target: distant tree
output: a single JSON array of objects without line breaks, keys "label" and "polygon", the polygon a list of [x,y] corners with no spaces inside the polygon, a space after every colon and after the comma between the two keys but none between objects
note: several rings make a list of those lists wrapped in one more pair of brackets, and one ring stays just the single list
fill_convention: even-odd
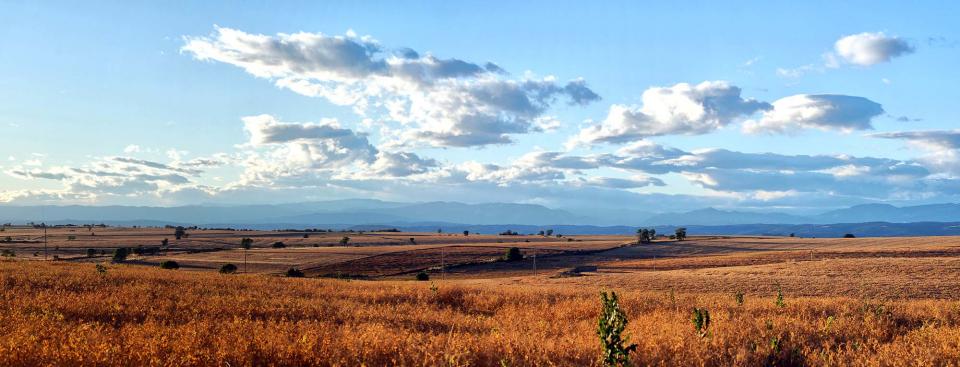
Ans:
[{"label": "distant tree", "polygon": [[517,247],[510,247],[506,252],[503,259],[506,261],[517,261],[522,260],[523,256],[519,248]]},{"label": "distant tree", "polygon": [[180,268],[179,264],[175,261],[171,260],[168,260],[161,262],[160,266],[162,269],[171,270],[176,270]]},{"label": "distant tree", "polygon": [[236,265],[227,263],[220,267],[219,272],[223,274],[231,274],[236,273],[237,269],[238,269]]},{"label": "distant tree", "polygon": [[539,236],[543,236],[545,235],[545,231],[541,230],[538,233]]},{"label": "distant tree", "polygon": [[350,237],[345,236],[339,241],[340,245],[344,246],[348,245],[350,241]]},{"label": "distant tree", "polygon": [[843,238],[856,238],[856,236],[854,234],[848,233],[844,235]]},{"label": "distant tree", "polygon": [[309,234],[308,233],[304,233],[303,236],[304,239],[308,239],[309,238]]},{"label": "distant tree", "polygon": [[470,231],[466,230],[464,230],[463,233],[464,236],[469,236]]},{"label": "distant tree", "polygon": [[638,229],[637,232],[638,243],[646,244],[647,243],[651,243],[655,237],[655,233],[656,233],[654,229]]},{"label": "distant tree", "polygon": [[174,233],[176,240],[180,240],[186,235],[186,231],[184,227],[182,226],[177,226],[175,229],[175,233]]},{"label": "distant tree", "polygon": [[654,228],[650,228],[649,230],[649,234],[651,241],[656,239],[656,231]]},{"label": "distant tree", "polygon": [[795,233],[791,233],[790,232],[789,237],[795,237]]},{"label": "distant tree", "polygon": [[169,245],[169,240],[166,238],[164,238],[161,242],[161,246],[165,247]]},{"label": "distant tree", "polygon": [[92,257],[96,255],[96,250],[92,248],[90,248],[86,250],[87,257]]},{"label": "distant tree", "polygon": [[438,228],[437,231],[438,235],[440,233],[442,233],[442,229],[440,228]]},{"label": "distant tree", "polygon": [[286,277],[304,277],[305,275],[303,271],[299,269],[295,268],[290,268],[285,273]]},{"label": "distant tree", "polygon": [[551,237],[554,232],[554,230],[552,229],[548,229],[545,234],[545,235],[549,237],[550,235]]},{"label": "distant tree", "polygon": [[127,248],[122,247],[114,250],[112,261],[116,263],[122,262],[126,260],[129,254],[129,252]]},{"label": "distant tree", "polygon": [[416,280],[421,281],[428,281],[430,278],[428,273],[424,271],[422,271],[416,274]]},{"label": "distant tree", "polygon": [[682,227],[675,229],[675,236],[676,240],[681,241],[685,239],[687,235],[686,230],[686,228]]},{"label": "distant tree", "polygon": [[253,243],[253,239],[249,238],[242,238],[241,241],[241,247],[246,250],[248,250],[252,248]]},{"label": "distant tree", "polygon": [[283,242],[279,241],[275,242],[270,246],[273,248],[285,248],[286,246]]}]

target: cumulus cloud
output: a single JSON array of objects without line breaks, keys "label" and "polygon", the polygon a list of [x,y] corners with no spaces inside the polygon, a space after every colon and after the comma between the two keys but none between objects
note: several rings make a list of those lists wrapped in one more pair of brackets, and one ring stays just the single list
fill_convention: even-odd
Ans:
[{"label": "cumulus cloud", "polygon": [[960,177],[960,130],[928,130],[926,131],[906,131],[879,133],[868,135],[877,138],[903,140],[927,153],[919,160],[931,169],[937,172]]},{"label": "cumulus cloud", "polygon": [[863,66],[869,66],[884,62],[888,62],[893,58],[912,53],[916,50],[910,43],[898,37],[888,36],[881,32],[869,33],[871,32],[865,32],[857,34],[845,36],[836,41],[834,47],[836,54],[848,63]]},{"label": "cumulus cloud", "polygon": [[411,152],[391,152],[380,150],[369,142],[366,135],[341,126],[336,120],[328,119],[318,123],[282,122],[270,115],[258,115],[241,118],[250,138],[246,146],[251,148],[239,163],[245,168],[240,184],[270,184],[284,182],[291,184],[315,184],[334,179],[370,179],[411,176],[425,173],[439,165],[435,160],[421,157]]},{"label": "cumulus cloud", "polygon": [[398,123],[401,131],[390,145],[397,146],[417,146],[422,145],[464,147],[511,143],[510,135],[542,131],[536,121],[561,98],[573,105],[583,105],[600,99],[580,78],[562,84],[552,77],[509,80],[500,66],[490,63],[479,64],[453,58],[446,59],[408,49],[386,52],[372,37],[336,36],[313,33],[278,34],[274,36],[253,34],[216,26],[214,34],[207,37],[186,37],[182,52],[192,54],[197,60],[214,61],[234,65],[257,77],[270,79],[278,86],[304,95],[324,98],[333,103],[352,107],[360,115],[385,123]]},{"label": "cumulus cloud", "polygon": [[583,129],[568,142],[568,146],[608,143],[622,144],[653,136],[682,134],[687,135],[703,134],[714,131],[739,119],[771,108],[770,104],[752,99],[741,97],[741,89],[723,81],[708,81],[695,85],[682,83],[669,87],[655,87],[647,89],[642,96],[642,106],[612,105],[607,116],[601,123]]},{"label": "cumulus cloud", "polygon": [[45,168],[29,168],[19,165],[5,172],[10,176],[24,180],[43,179],[59,181],[63,186],[59,189],[22,190],[0,192],[0,201],[26,200],[35,202],[39,201],[98,202],[106,202],[120,198],[135,198],[140,201],[146,197],[161,197],[166,192],[193,185],[193,181],[185,175],[195,176],[203,171],[193,169],[184,169],[168,164],[122,157],[105,157],[96,159],[81,167],[69,167],[61,166]]},{"label": "cumulus cloud", "polygon": [[866,98],[854,96],[825,94],[819,95],[800,94],[783,98],[773,102],[772,109],[765,111],[759,120],[751,120],[744,123],[743,130],[749,133],[788,133],[803,129],[836,130],[846,132],[873,129],[872,119],[883,114],[884,110],[881,105]]}]

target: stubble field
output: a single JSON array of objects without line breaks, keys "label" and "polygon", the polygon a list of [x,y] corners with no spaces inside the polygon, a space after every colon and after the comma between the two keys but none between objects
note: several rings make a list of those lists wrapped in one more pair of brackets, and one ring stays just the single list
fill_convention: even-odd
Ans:
[{"label": "stubble field", "polygon": [[[632,365],[748,366],[777,365],[888,366],[960,366],[960,238],[948,237],[825,239],[696,237],[680,242],[665,240],[630,246],[631,237],[590,236],[563,238],[536,236],[476,236],[396,233],[316,234],[269,232],[194,231],[186,243],[172,243],[167,253],[131,257],[127,263],[108,264],[109,255],[88,258],[84,252],[91,247],[151,245],[170,233],[162,229],[115,229],[116,236],[96,243],[64,239],[47,242],[59,246],[58,261],[39,261],[33,254],[36,243],[3,243],[0,247],[16,249],[17,255],[0,263],[0,365],[364,365],[455,366],[598,365],[600,346],[596,333],[600,290],[617,291],[629,323],[625,332],[638,347],[631,355]],[[247,260],[256,259],[250,274],[217,274],[218,264],[242,260],[239,238],[256,238]],[[696,332],[690,318],[693,307],[708,309],[712,321],[703,337]],[[277,275],[290,265],[305,268],[308,278],[288,278]],[[511,246],[521,247],[524,260],[496,261]],[[162,259],[176,259],[184,265],[180,270],[162,270],[156,265]],[[413,281],[419,271],[430,273],[430,281]],[[281,237],[287,248],[269,248]],[[350,245],[339,245],[342,236],[350,236]],[[106,228],[95,236],[108,238]]]}]

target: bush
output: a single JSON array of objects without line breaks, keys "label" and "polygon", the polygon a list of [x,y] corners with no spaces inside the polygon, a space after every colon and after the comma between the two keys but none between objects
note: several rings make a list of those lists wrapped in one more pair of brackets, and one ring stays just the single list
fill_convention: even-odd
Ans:
[{"label": "bush", "polygon": [[854,234],[848,233],[844,235],[843,238],[856,238],[856,236]]},{"label": "bush", "polygon": [[339,244],[345,246],[349,243],[350,239],[349,237],[345,236],[340,240]]},{"label": "bush", "polygon": [[420,272],[416,274],[416,280],[421,281],[428,281],[430,278],[429,274],[427,272],[423,271]]},{"label": "bush", "polygon": [[275,242],[270,246],[273,248],[285,248],[286,246],[283,242],[277,241],[279,242]]},{"label": "bush", "polygon": [[629,365],[629,354],[637,349],[637,344],[624,345],[629,341],[627,337],[622,335],[627,325],[628,321],[625,315],[619,307],[618,299],[615,292],[611,292],[609,296],[606,292],[601,292],[601,312],[598,319],[598,323],[597,334],[600,339],[601,345],[601,364],[605,366],[625,366]]},{"label": "bush", "polygon": [[122,248],[122,247],[114,250],[112,261],[116,263],[118,262],[122,262],[126,260],[129,254],[129,250],[126,248]]},{"label": "bush", "polygon": [[235,273],[238,269],[236,265],[227,263],[220,267],[219,272],[223,274],[231,274]]},{"label": "bush", "polygon": [[295,268],[290,268],[285,273],[286,277],[293,277],[297,278],[304,277],[305,275],[303,271],[299,269]]},{"label": "bush", "polygon": [[523,256],[519,248],[515,247],[510,247],[505,254],[503,259],[506,261],[518,261],[523,259]]},{"label": "bush", "polygon": [[86,252],[87,257],[92,257],[96,255],[96,250],[91,248],[88,248]]},{"label": "bush", "polygon": [[694,325],[696,334],[701,337],[705,337],[707,335],[710,324],[710,315],[707,309],[694,308],[692,312],[692,316],[691,320]]},{"label": "bush", "polygon": [[76,236],[74,235],[69,235],[67,238],[68,241],[72,241],[76,239]]},{"label": "bush", "polygon": [[176,270],[180,268],[179,264],[175,261],[171,260],[168,260],[161,262],[160,267],[163,269],[172,270]]}]

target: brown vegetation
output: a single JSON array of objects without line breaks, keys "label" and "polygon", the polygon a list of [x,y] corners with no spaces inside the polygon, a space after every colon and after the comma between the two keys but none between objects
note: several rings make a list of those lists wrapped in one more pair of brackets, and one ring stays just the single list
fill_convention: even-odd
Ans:
[{"label": "brown vegetation", "polygon": [[[960,366],[960,237],[822,239],[709,237],[622,247],[626,237],[577,237],[572,243],[536,236],[455,236],[416,234],[367,234],[351,236],[351,245],[314,247],[309,241],[337,242],[343,233],[312,234],[308,239],[280,232],[196,232],[187,241],[236,243],[236,247],[201,252],[182,244],[174,253],[132,257],[126,264],[108,265],[110,255],[65,257],[68,261],[40,262],[23,255],[0,262],[0,365],[452,365],[456,366],[597,365],[601,348],[596,333],[600,290],[616,290],[629,323],[625,332],[638,347],[631,357],[632,365],[749,366],[778,365],[881,366]],[[243,250],[237,248],[243,235],[256,239],[249,259],[278,274],[294,266],[313,276],[338,269],[371,276],[378,281],[287,278],[261,274],[217,274],[221,262],[242,266]],[[116,235],[156,242],[163,233],[116,228]],[[518,261],[495,261],[508,247],[519,247],[526,258]],[[161,270],[157,264],[166,258],[179,262],[182,270]],[[414,281],[418,269],[428,269],[430,281]],[[79,250],[89,246],[82,237],[69,244]],[[700,311],[701,329],[692,322],[694,307]],[[271,250],[270,243],[281,240],[290,246]],[[440,257],[451,265],[438,276]],[[8,244],[20,253],[31,243]],[[778,288],[785,295],[781,306],[776,301]],[[574,267],[589,269],[584,273],[569,272]],[[537,274],[531,268],[537,252]],[[701,322],[708,311],[710,323]]]},{"label": "brown vegetation", "polygon": [[[0,263],[0,365],[478,365],[593,365],[600,349],[595,333],[599,289],[580,287],[540,290],[523,287],[414,282],[375,282],[282,278],[169,271],[129,266],[111,266],[101,275],[89,264],[43,264],[13,261]],[[639,346],[631,361],[636,365],[955,365],[960,358],[960,302],[940,300],[879,301],[837,297],[793,298],[788,292],[784,308],[776,307],[773,294],[748,295],[743,305],[737,305],[732,294],[638,292],[621,292],[621,304],[630,321],[626,331]],[[713,320],[705,336],[699,337],[690,320],[690,307],[708,308]]]}]

